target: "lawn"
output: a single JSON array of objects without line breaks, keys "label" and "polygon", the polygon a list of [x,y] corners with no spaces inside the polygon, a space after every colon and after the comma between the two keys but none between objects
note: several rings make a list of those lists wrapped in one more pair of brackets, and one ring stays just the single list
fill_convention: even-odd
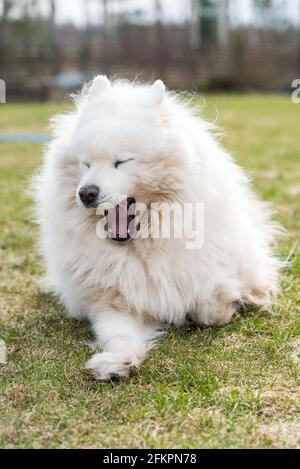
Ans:
[{"label": "lawn", "polygon": [[[135,447],[154,448],[300,447],[300,404],[299,381],[300,353],[300,267],[298,238],[300,227],[300,137],[299,127],[300,108],[285,96],[219,96],[207,97],[204,113],[211,119],[217,119],[225,131],[223,141],[253,178],[253,183],[260,196],[274,204],[277,219],[287,228],[288,236],[278,245],[278,252],[286,258],[293,249],[293,266],[283,274],[281,294],[271,313],[253,311],[238,317],[229,325],[221,329],[182,331],[172,330],[128,381],[101,383],[94,381],[84,366],[91,353],[86,344],[91,335],[86,324],[65,318],[63,309],[54,298],[39,291],[38,281],[43,271],[42,263],[34,248],[37,232],[30,215],[31,202],[25,191],[28,179],[40,163],[42,148],[38,143],[0,143],[0,287],[0,338],[7,344],[7,364],[0,364],[0,447],[50,448],[57,447]],[[48,116],[65,107],[61,104],[40,104],[10,105],[0,106],[0,132],[40,132],[46,129]]]}]

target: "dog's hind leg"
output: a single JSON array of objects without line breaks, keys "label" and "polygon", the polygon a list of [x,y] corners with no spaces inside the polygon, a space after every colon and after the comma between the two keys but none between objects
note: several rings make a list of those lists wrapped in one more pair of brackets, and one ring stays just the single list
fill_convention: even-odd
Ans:
[{"label": "dog's hind leg", "polygon": [[102,380],[107,380],[116,377],[127,377],[132,369],[139,366],[145,358],[146,354],[155,344],[156,339],[164,333],[163,329],[159,325],[147,322],[142,318],[131,315],[129,311],[125,308],[118,310],[112,305],[108,306],[102,304],[100,308],[93,307],[93,311],[90,317],[96,338],[103,351],[95,354],[92,357],[87,363],[86,367],[91,370],[97,379]]},{"label": "dog's hind leg", "polygon": [[225,282],[223,284],[219,284],[215,286],[211,294],[207,298],[203,298],[201,302],[200,301],[192,313],[189,314],[192,320],[197,324],[204,327],[211,326],[223,326],[229,323],[239,308],[240,300],[240,293],[238,287],[238,283],[232,282],[233,283]]}]

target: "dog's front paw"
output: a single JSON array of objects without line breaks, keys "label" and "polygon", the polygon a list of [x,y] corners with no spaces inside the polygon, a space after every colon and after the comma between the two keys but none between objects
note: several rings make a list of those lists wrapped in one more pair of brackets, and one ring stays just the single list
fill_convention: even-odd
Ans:
[{"label": "dog's front paw", "polygon": [[133,354],[122,352],[103,352],[101,353],[97,353],[93,355],[86,365],[86,368],[92,371],[96,379],[101,380],[108,380],[114,377],[121,377],[123,378],[128,376],[132,368],[138,365],[139,361],[137,357]]}]

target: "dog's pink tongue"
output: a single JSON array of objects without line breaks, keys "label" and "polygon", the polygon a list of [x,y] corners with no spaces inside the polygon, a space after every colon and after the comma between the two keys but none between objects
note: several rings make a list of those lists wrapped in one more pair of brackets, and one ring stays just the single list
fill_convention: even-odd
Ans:
[{"label": "dog's pink tongue", "polygon": [[107,217],[108,229],[111,236],[121,238],[127,238],[128,223],[127,222],[128,218],[127,217],[127,205],[121,204],[113,209],[109,210]]}]

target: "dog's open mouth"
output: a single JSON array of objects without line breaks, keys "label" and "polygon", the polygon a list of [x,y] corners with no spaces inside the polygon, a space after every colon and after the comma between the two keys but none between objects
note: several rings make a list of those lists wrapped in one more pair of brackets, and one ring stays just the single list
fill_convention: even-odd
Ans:
[{"label": "dog's open mouth", "polygon": [[112,209],[105,210],[104,214],[106,218],[107,222],[107,229],[109,238],[114,241],[119,242],[124,242],[129,240],[134,234],[136,230],[135,223],[134,224],[135,216],[135,205],[136,201],[133,197],[126,198]]}]

